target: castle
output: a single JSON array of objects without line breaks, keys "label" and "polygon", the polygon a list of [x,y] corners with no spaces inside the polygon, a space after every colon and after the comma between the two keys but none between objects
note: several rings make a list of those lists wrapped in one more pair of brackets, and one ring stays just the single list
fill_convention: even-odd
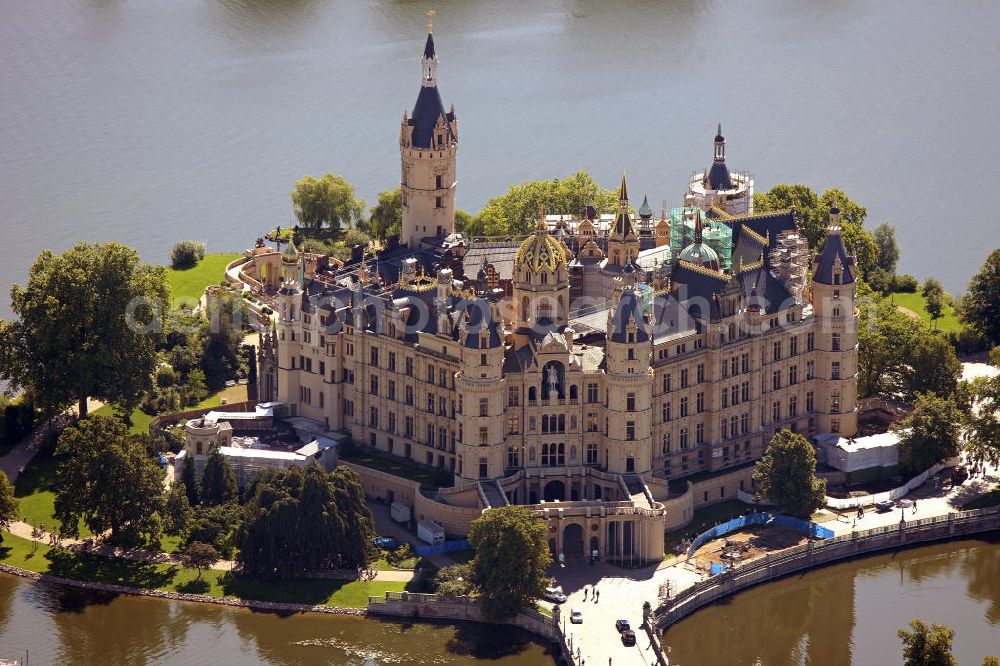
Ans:
[{"label": "castle", "polygon": [[434,490],[378,470],[359,467],[367,494],[412,505],[416,519],[433,519],[458,535],[485,509],[510,504],[531,505],[546,519],[554,553],[657,560],[663,557],[663,530],[687,523],[696,507],[751,492],[752,466],[775,431],[786,428],[810,437],[825,433],[854,434],[856,427],[856,267],[839,234],[839,211],[831,209],[828,241],[812,263],[794,211],[754,215],[752,177],[728,170],[721,127],[715,137],[712,167],[692,176],[683,204],[655,220],[647,198],[634,215],[623,175],[616,214],[600,215],[593,209],[539,215],[534,233],[520,241],[486,241],[454,233],[458,121],[453,107],[446,111],[437,87],[437,56],[431,31],[421,58],[421,86],[413,112],[403,116],[400,130],[402,233],[385,250],[334,266],[289,244],[266,273],[277,307],[275,328],[261,336],[259,399],[287,402],[293,414],[350,434],[353,443],[453,473],[453,486]]}]

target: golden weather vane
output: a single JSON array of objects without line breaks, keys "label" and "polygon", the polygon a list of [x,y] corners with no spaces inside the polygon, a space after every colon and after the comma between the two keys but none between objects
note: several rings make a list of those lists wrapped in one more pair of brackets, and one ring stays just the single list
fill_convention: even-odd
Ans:
[{"label": "golden weather vane", "polygon": [[433,9],[429,9],[426,13],[429,18],[428,23],[428,32],[431,33],[432,31],[432,24],[433,18],[437,12]]}]

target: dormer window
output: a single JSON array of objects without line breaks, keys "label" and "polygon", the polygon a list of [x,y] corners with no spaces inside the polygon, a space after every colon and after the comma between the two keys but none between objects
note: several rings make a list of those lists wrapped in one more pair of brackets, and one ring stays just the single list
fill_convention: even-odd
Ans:
[{"label": "dormer window", "polygon": [[841,283],[841,274],[839,273],[834,273],[833,278],[833,284],[836,285],[840,285]]}]

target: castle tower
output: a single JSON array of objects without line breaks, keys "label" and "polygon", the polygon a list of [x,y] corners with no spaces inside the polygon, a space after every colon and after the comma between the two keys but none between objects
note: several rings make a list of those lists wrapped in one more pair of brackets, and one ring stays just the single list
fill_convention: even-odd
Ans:
[{"label": "castle tower", "polygon": [[652,456],[651,410],[653,377],[650,365],[652,346],[649,324],[643,314],[641,296],[635,285],[635,275],[630,266],[624,270],[622,283],[615,295],[617,301],[609,312],[605,358],[606,362],[607,422],[604,456],[607,472],[623,474],[641,474],[650,472]]},{"label": "castle tower", "polygon": [[278,301],[277,346],[277,399],[294,405],[298,401],[300,380],[299,375],[300,368],[296,367],[296,361],[302,352],[301,313],[302,290],[299,273],[299,255],[291,240],[282,254],[282,283],[277,295]]},{"label": "castle tower", "polygon": [[629,212],[629,204],[625,174],[623,172],[619,194],[619,209],[608,239],[608,265],[623,267],[627,264],[631,264],[637,259],[640,245],[639,240],[639,232]]},{"label": "castle tower", "polygon": [[411,115],[403,114],[400,131],[402,219],[401,243],[415,250],[423,237],[442,237],[454,232],[454,225],[458,129],[454,106],[446,112],[437,85],[437,59],[431,27],[429,23],[427,39],[421,61],[421,88]]},{"label": "castle tower", "polygon": [[856,281],[856,265],[854,257],[848,254],[843,242],[840,225],[840,209],[832,207],[829,214],[830,225],[824,249],[814,261],[812,283],[812,299],[814,315],[815,372],[817,379],[816,409],[818,413],[817,430],[851,437],[856,433],[857,425],[857,364],[856,360],[858,316],[855,309]]},{"label": "castle tower", "polygon": [[705,210],[714,207],[730,215],[753,214],[753,179],[748,173],[730,172],[726,162],[726,140],[722,133],[720,122],[713,143],[713,161],[710,168],[701,173],[696,173],[691,177],[685,205],[690,197],[691,203]]},{"label": "castle tower", "polygon": [[542,335],[550,331],[562,331],[568,324],[569,275],[565,248],[556,238],[548,233],[545,222],[544,209],[540,206],[535,233],[522,243],[515,257],[513,272],[513,301],[515,309],[515,345],[519,348],[525,344],[532,335]]},{"label": "castle tower", "polygon": [[456,391],[461,398],[461,409],[457,417],[462,435],[456,446],[457,464],[455,469],[457,478],[466,481],[504,477],[507,466],[514,462],[508,458],[504,439],[506,383],[502,372],[504,357],[502,321],[500,317],[500,302],[503,297],[503,290],[495,289],[485,296],[480,296],[471,301],[464,310],[459,326],[461,344],[461,367],[456,378]]}]

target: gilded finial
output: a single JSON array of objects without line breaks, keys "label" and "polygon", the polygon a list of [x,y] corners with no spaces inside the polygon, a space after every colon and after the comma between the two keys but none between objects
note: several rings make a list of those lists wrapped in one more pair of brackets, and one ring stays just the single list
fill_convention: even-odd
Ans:
[{"label": "gilded finial", "polygon": [[432,33],[433,24],[432,26],[433,17],[436,15],[436,10],[432,9],[428,9],[426,13],[428,17],[428,33]]},{"label": "gilded finial", "polygon": [[547,229],[545,217],[545,207],[544,202],[539,201],[537,208],[538,214],[538,218],[536,224],[536,231],[544,231]]}]

